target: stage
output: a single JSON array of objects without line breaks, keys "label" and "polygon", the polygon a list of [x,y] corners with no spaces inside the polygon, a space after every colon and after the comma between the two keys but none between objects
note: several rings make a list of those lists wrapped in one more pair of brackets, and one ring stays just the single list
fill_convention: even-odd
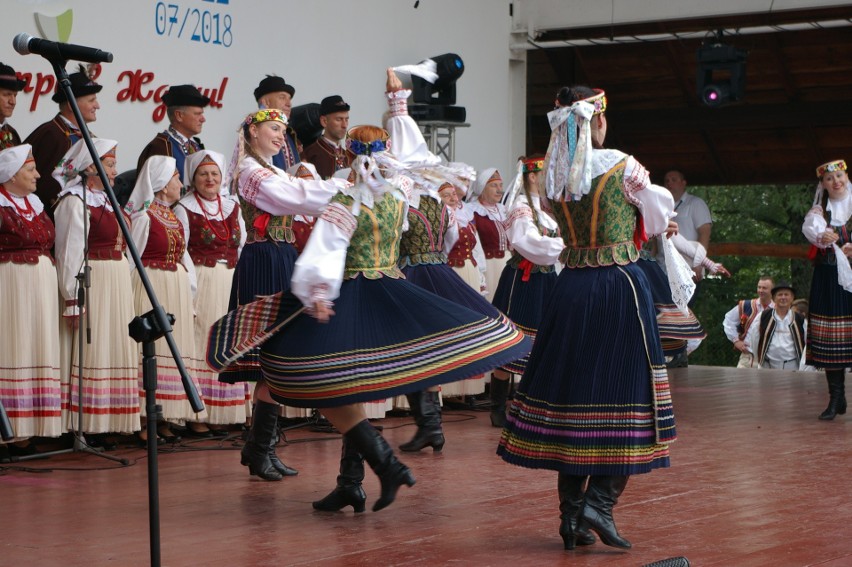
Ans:
[{"label": "stage", "polygon": [[[379,492],[378,480],[368,468],[365,484],[369,506],[364,514],[315,512],[309,503],[325,495],[335,484],[340,448],[340,435],[301,428],[289,431],[277,454],[301,474],[276,483],[259,480],[239,464],[239,436],[222,441],[185,441],[178,450],[162,449],[159,455],[161,553],[163,566],[347,565],[502,565],[639,566],[682,555],[694,566],[759,567],[852,566],[852,412],[829,423],[816,420],[828,400],[824,374],[692,366],[670,371],[679,438],[671,447],[672,468],[632,477],[614,515],[621,534],[633,543],[633,550],[623,551],[600,544],[565,552],[560,538],[555,473],[508,466],[494,454],[500,430],[491,427],[487,411],[444,411],[445,451],[399,455],[418,478],[414,488],[402,488],[394,505],[377,513],[369,511]],[[143,449],[125,446],[112,453],[132,460],[128,468],[82,452],[0,466],[0,566],[39,565],[142,566],[150,563],[146,453]],[[395,446],[408,440],[415,430],[410,418],[381,419],[386,438]]]}]

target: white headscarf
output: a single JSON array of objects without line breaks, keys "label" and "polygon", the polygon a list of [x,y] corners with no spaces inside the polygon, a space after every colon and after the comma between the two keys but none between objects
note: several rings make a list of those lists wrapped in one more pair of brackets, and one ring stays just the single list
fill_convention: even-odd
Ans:
[{"label": "white headscarf", "polygon": [[148,209],[154,199],[155,193],[164,189],[176,172],[176,160],[172,157],[159,155],[155,155],[148,158],[138,173],[135,186],[125,207],[125,211],[129,214],[139,213]]},{"label": "white headscarf", "polygon": [[208,156],[219,168],[222,180],[219,193],[224,197],[229,195],[229,191],[225,178],[225,156],[221,153],[206,149],[187,155],[184,165],[184,174],[183,178],[188,188],[193,189],[193,179],[196,171],[201,164]]},{"label": "white headscarf", "polygon": [[23,166],[32,151],[32,146],[29,144],[24,144],[16,146],[0,151],[0,184],[8,182]]},{"label": "white headscarf", "polygon": [[499,171],[495,168],[488,168],[479,172],[470,189],[465,196],[465,201],[472,202],[478,198],[482,193],[486,185],[495,173],[499,174]]},{"label": "white headscarf", "polygon": [[[54,169],[52,175],[64,190],[81,182],[81,173],[94,163],[84,139],[80,139],[72,145]],[[101,138],[93,138],[93,143],[100,159],[112,150],[117,147],[118,141]]]}]

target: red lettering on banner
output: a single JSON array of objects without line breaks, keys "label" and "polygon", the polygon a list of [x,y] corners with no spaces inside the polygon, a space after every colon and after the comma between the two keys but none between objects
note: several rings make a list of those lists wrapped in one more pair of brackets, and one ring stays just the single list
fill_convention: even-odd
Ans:
[{"label": "red lettering on banner", "polygon": [[128,81],[128,86],[117,93],[116,100],[121,103],[128,100],[132,102],[141,101],[146,101],[151,97],[152,93],[149,89],[146,93],[142,93],[142,87],[154,80],[154,74],[150,72],[143,73],[140,68],[135,71],[123,71],[118,77],[119,83],[126,78]]},{"label": "red lettering on banner", "polygon": [[[138,69],[122,71],[118,76],[117,82],[121,88],[116,95],[116,102],[144,103],[152,100],[156,105],[152,113],[152,118],[155,123],[162,121],[166,115],[166,109],[162,101],[162,96],[169,88],[168,84],[154,86],[155,76],[153,72]],[[54,75],[50,74],[23,72],[17,72],[18,77],[25,82],[23,93],[33,93],[29,111],[35,112],[42,97],[53,93],[56,83]],[[223,77],[218,87],[212,88],[197,87],[202,94],[210,98],[210,108],[223,108],[222,102],[229,78]],[[100,65],[94,65],[89,68],[93,81],[100,76],[102,69]]]}]

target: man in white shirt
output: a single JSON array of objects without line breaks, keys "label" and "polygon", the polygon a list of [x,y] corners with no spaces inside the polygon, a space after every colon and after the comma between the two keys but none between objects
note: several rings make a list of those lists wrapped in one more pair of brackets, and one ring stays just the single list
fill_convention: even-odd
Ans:
[{"label": "man in white shirt", "polygon": [[801,364],[805,344],[806,320],[797,312],[791,308],[796,292],[789,283],[783,282],[772,288],[772,296],[774,307],[763,311],[756,322],[750,326],[745,343],[754,356],[758,368],[798,370]]},{"label": "man in white shirt", "polygon": [[757,298],[749,300],[740,300],[736,306],[726,313],[723,323],[723,328],[727,338],[731,341],[735,349],[741,352],[737,368],[751,368],[753,364],[753,357],[745,343],[745,338],[752,323],[765,309],[774,307],[771,297],[771,291],[774,285],[772,278],[763,275],[759,280],[757,286]]},{"label": "man in white shirt", "polygon": [[[709,208],[703,199],[687,193],[686,189],[687,183],[682,172],[674,169],[666,172],[663,184],[670,192],[674,199],[677,216],[675,220],[678,224],[678,231],[686,240],[700,243],[705,250],[709,250],[710,239],[712,227],[712,219]],[[693,269],[695,273],[695,280],[698,281],[703,278],[704,267],[698,266]],[[665,263],[662,250],[658,250],[657,259],[661,268],[665,269]]]}]

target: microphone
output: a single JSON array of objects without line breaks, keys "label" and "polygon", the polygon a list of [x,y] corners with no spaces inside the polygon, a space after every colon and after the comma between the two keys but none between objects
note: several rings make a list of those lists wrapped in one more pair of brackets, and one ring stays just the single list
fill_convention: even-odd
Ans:
[{"label": "microphone", "polygon": [[44,39],[36,38],[26,33],[20,33],[13,40],[13,46],[16,52],[22,55],[33,53],[41,55],[47,59],[60,58],[64,60],[71,60],[94,63],[113,62],[113,54],[95,48],[71,44],[56,42]]}]

